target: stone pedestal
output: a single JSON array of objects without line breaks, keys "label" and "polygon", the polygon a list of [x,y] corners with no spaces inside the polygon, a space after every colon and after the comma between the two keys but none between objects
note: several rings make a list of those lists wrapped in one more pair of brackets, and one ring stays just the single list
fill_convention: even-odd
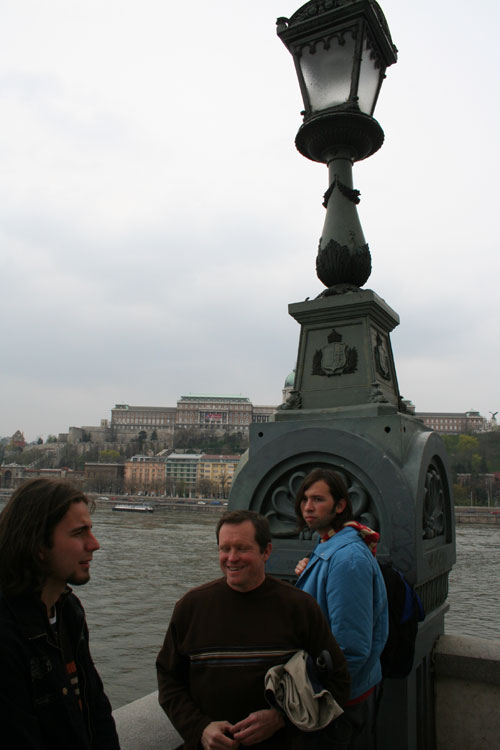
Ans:
[{"label": "stone pedestal", "polygon": [[389,334],[400,321],[396,313],[371,290],[357,290],[290,305],[289,312],[301,325],[295,384],[287,401],[276,413],[274,422],[250,427],[250,449],[242,459],[231,490],[229,508],[249,508],[268,516],[273,537],[273,552],[268,562],[268,572],[293,582],[295,562],[309,554],[317,542],[308,531],[298,533],[294,509],[296,492],[306,474],[315,467],[332,468],[345,478],[356,519],[381,533],[377,556],[382,561],[389,560],[405,574],[421,596],[427,616],[418,631],[414,669],[406,680],[386,680],[380,711],[378,735],[380,750],[434,749],[434,723],[430,651],[436,639],[443,633],[449,572],[455,560],[455,521],[447,454],[441,438],[408,413],[403,414]]},{"label": "stone pedestal", "polygon": [[294,506],[296,492],[306,473],[318,466],[332,468],[343,476],[346,482],[356,518],[380,532],[381,536],[378,552],[379,559],[390,559],[416,586],[428,611],[443,603],[447,595],[447,577],[455,558],[454,517],[447,457],[442,440],[414,417],[398,413],[395,407],[388,404],[373,404],[327,411],[311,416],[252,426],[249,451],[240,464],[230,495],[230,509],[249,508],[267,516],[272,529],[274,552],[269,562],[269,570],[281,577],[292,578],[295,562],[312,548],[315,542],[296,530]]},{"label": "stone pedestal", "polygon": [[389,333],[399,324],[399,317],[380,297],[370,290],[359,290],[354,293],[341,294],[289,305],[289,313],[301,324],[295,386],[298,401],[289,405],[293,410],[296,405],[303,411],[360,405],[370,403],[388,403],[398,407],[399,392]]}]

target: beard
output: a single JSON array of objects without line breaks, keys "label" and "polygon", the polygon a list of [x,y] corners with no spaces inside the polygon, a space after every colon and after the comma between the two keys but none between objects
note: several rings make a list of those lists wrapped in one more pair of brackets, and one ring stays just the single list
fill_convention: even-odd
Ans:
[{"label": "beard", "polygon": [[337,514],[334,512],[320,519],[315,519],[306,524],[310,531],[316,531],[320,534],[334,528],[335,520]]},{"label": "beard", "polygon": [[67,578],[67,583],[73,586],[81,586],[87,584],[90,579],[90,571],[85,573],[81,573],[77,574],[75,573],[71,575]]}]

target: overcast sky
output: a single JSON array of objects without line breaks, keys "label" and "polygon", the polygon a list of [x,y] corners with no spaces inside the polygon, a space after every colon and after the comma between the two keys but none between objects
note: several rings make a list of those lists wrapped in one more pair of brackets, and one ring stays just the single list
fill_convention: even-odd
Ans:
[{"label": "overcast sky", "polygon": [[[301,4],[293,0],[3,0],[0,28],[0,197],[1,309],[0,436],[22,429],[28,441],[78,425],[98,424],[116,403],[170,406],[187,393],[243,394],[259,405],[279,403],[284,379],[295,365],[300,327],[287,313],[287,304],[315,296],[324,288],[315,275],[315,256],[324,218],[321,200],[327,185],[327,168],[304,159],[293,146],[302,104],[291,56],[274,32],[276,16],[290,16]],[[389,68],[375,114],[387,137],[382,150],[354,168],[354,184],[362,193],[359,214],[372,255],[373,271],[367,284],[400,314],[401,323],[392,336],[401,393],[423,411],[500,410],[498,328],[500,315],[498,231],[500,18],[499,2],[452,0],[384,0],[382,5],[399,53],[399,63]]]}]

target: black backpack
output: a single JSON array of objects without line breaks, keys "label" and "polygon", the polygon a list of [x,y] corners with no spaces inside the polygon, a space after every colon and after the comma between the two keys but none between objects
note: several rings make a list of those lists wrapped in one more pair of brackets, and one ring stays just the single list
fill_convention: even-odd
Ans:
[{"label": "black backpack", "polygon": [[380,658],[383,678],[404,678],[410,673],[413,667],[416,637],[418,629],[418,622],[423,620],[425,615],[422,603],[418,595],[402,573],[389,563],[380,563],[380,566],[387,592],[389,617],[389,636]]}]

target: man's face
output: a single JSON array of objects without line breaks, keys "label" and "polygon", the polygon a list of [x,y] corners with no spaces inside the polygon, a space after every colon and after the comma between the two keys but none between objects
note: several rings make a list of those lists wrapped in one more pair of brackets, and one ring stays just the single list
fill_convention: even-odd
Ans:
[{"label": "man's face", "polygon": [[219,560],[221,569],[228,585],[235,590],[242,592],[250,591],[258,587],[265,580],[265,564],[271,552],[271,544],[269,543],[263,553],[255,540],[255,531],[253,523],[249,520],[238,524],[230,524],[224,523],[219,530]]},{"label": "man's face", "polygon": [[333,527],[334,520],[337,512],[342,512],[346,505],[345,500],[341,500],[336,504],[328,485],[324,480],[319,480],[311,485],[304,493],[304,496],[300,506],[303,517],[310,530],[317,531],[321,534],[325,533]]},{"label": "man's face", "polygon": [[51,547],[42,549],[41,554],[46,570],[46,577],[43,588],[48,587],[54,590],[64,590],[65,584],[82,585],[87,583],[90,577],[90,563],[94,551],[99,550],[99,543],[92,533],[92,524],[87,504],[83,502],[72,503],[66,514],[54,528],[53,537],[53,543]]}]

